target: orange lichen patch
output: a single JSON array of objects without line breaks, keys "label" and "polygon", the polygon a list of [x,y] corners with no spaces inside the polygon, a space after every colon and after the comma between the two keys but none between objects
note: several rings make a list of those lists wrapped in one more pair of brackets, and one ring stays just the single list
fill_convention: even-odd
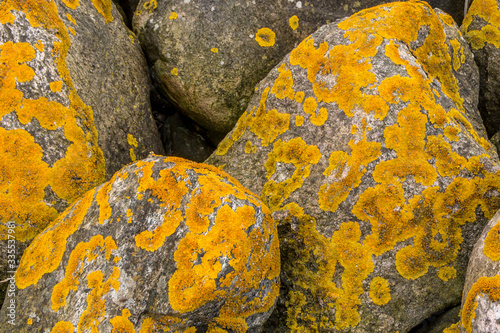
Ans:
[{"label": "orange lichen patch", "polygon": [[136,147],[138,147],[138,143],[136,138],[131,134],[127,134],[127,141],[129,145]]},{"label": "orange lichen patch", "polygon": [[441,267],[438,272],[438,276],[441,280],[446,281],[450,281],[448,280],[452,279],[456,278],[456,269],[453,267]]},{"label": "orange lichen patch", "polygon": [[71,253],[71,254],[65,269],[65,276],[62,281],[55,285],[51,296],[52,310],[56,312],[65,305],[66,299],[70,291],[76,291],[80,283],[79,278],[82,274],[83,269],[86,262],[90,262],[95,260],[100,252],[104,252],[104,255],[107,260],[110,260],[111,251],[117,249],[117,247],[111,236],[106,237],[105,241],[102,235],[96,235],[87,243],[83,242],[79,243]]},{"label": "orange lichen patch", "polygon": [[290,114],[286,113],[279,113],[276,109],[266,110],[265,103],[271,88],[268,87],[263,91],[258,109],[253,108],[250,114],[253,114],[253,119],[244,119],[243,122],[248,121],[248,129],[255,134],[261,141],[262,146],[267,146],[271,143],[281,134],[285,133],[289,128],[290,118]]},{"label": "orange lichen patch", "polygon": [[453,141],[455,142],[459,140],[459,136],[458,135],[461,131],[460,127],[452,124],[450,124],[450,125],[444,128],[444,134],[447,138],[449,141]]},{"label": "orange lichen patch", "polygon": [[[43,202],[44,195],[44,189],[48,184],[50,170],[47,164],[42,161],[43,154],[40,146],[36,144],[33,137],[26,131],[19,129],[8,131],[0,127],[0,221],[15,221],[20,222],[15,228],[16,239],[23,241],[31,239],[48,225],[51,221],[57,217],[57,211]],[[0,237],[6,239],[8,234],[6,225],[2,224],[0,228]]]},{"label": "orange lichen patch", "polygon": [[56,92],[60,92],[63,86],[63,82],[61,81],[54,81],[49,84],[51,91]]},{"label": "orange lichen patch", "polygon": [[217,48],[211,48],[211,50],[210,51],[214,53],[218,53],[219,49]]},{"label": "orange lichen patch", "polygon": [[73,35],[75,36],[76,34],[76,32],[72,27],[68,27],[68,31]]},{"label": "orange lichen patch", "polygon": [[401,276],[407,279],[416,279],[426,274],[428,270],[429,265],[425,258],[425,254],[418,249],[411,246],[407,246],[397,252],[396,257],[396,266]]},{"label": "orange lichen patch", "polygon": [[275,173],[276,169],[277,163],[291,163],[295,168],[293,175],[289,178],[281,182],[277,182],[271,179],[263,187],[261,199],[273,210],[277,209],[293,192],[302,186],[303,180],[309,176],[311,165],[320,162],[321,154],[318,148],[314,145],[307,145],[303,138],[297,137],[285,143],[280,138],[274,143],[273,150],[268,154],[268,158],[265,164],[268,180]]},{"label": "orange lichen patch", "polygon": [[301,103],[303,102],[305,95],[306,94],[302,91],[300,91],[296,93],[294,98],[296,102]]},{"label": "orange lichen patch", "polygon": [[298,115],[296,116],[295,117],[295,124],[298,128],[299,127],[303,125],[304,121],[305,120],[303,116]]},{"label": "orange lichen patch", "polygon": [[351,155],[341,151],[331,152],[329,159],[329,166],[323,173],[327,178],[326,183],[322,184],[318,193],[319,197],[319,205],[322,210],[334,212],[336,211],[340,203],[344,201],[352,190],[360,185],[362,176],[367,172],[366,168],[368,164],[375,160],[380,156],[381,144],[377,142],[369,142],[366,138],[366,121],[364,118],[363,123],[363,136],[357,143],[354,139],[349,141],[349,146],[351,149]]},{"label": "orange lichen patch", "polygon": [[458,71],[465,59],[464,56],[463,49],[461,46],[460,42],[455,39],[450,41],[451,46],[452,44],[453,50],[453,70]]},{"label": "orange lichen patch", "polygon": [[290,27],[292,30],[296,30],[298,28],[299,24],[299,18],[295,15],[291,17],[290,16],[289,23]]},{"label": "orange lichen patch", "polygon": [[255,147],[251,141],[247,141],[245,145],[244,151],[246,151],[244,152],[248,154],[251,153],[255,153],[256,151],[256,145]]},{"label": "orange lichen patch", "polygon": [[27,320],[27,324],[30,325],[34,324],[33,323],[33,319],[31,318],[30,318]]},{"label": "orange lichen patch", "polygon": [[75,19],[68,13],[67,12],[66,17],[72,24],[77,25],[77,23]]},{"label": "orange lichen patch", "polygon": [[[250,206],[237,207],[234,212],[229,205],[223,205],[217,212],[214,225],[206,234],[188,233],[180,242],[174,255],[177,265],[177,269],[169,282],[169,300],[174,310],[183,313],[191,311],[213,300],[223,298],[228,300],[223,308],[228,307],[227,311],[237,311],[233,303],[241,301],[237,295],[233,295],[225,289],[235,283],[236,290],[246,290],[257,288],[262,278],[272,279],[278,276],[279,270],[276,262],[270,259],[278,255],[278,248],[277,237],[273,238],[271,251],[264,251],[265,243],[273,231],[272,226],[273,222],[269,211],[265,211],[266,217],[263,222],[263,230],[256,228],[247,236],[246,230],[255,223],[255,209]],[[221,261],[223,257],[233,269],[218,281],[222,288],[218,288],[215,281],[222,268]],[[257,246],[258,251],[250,246],[250,242]],[[253,268],[247,272],[246,264]],[[260,265],[258,269],[255,265]]]},{"label": "orange lichen patch", "polygon": [[496,223],[487,234],[484,241],[483,254],[492,260],[496,261],[500,260],[500,223]]},{"label": "orange lichen patch", "polygon": [[234,142],[235,142],[241,138],[245,132],[248,125],[253,117],[249,113],[245,111],[240,117],[234,128],[230,137],[226,136],[219,144],[216,151],[216,155],[225,155]]},{"label": "orange lichen patch", "polygon": [[462,318],[461,320],[462,326],[466,331],[467,333],[471,333],[472,329],[471,324],[476,315],[475,311],[478,305],[477,300],[478,297],[488,296],[489,300],[492,302],[500,302],[500,275],[497,275],[493,277],[480,277],[471,287],[469,291],[463,304],[462,311]]},{"label": "orange lichen patch", "polygon": [[456,323],[451,325],[443,330],[443,333],[460,333],[460,327],[461,329],[460,321]]},{"label": "orange lichen patch", "polygon": [[445,13],[442,13],[438,15],[441,20],[442,21],[447,25],[451,27],[455,26],[456,24],[454,20],[450,15]]},{"label": "orange lichen patch", "polygon": [[74,333],[75,328],[74,327],[71,323],[72,322],[64,321],[60,321],[55,324],[50,333]]},{"label": "orange lichen patch", "polygon": [[157,0],[149,0],[151,1],[146,1],[143,5],[143,9],[147,10],[150,14],[151,13],[157,8]]},{"label": "orange lichen patch", "polygon": [[170,20],[174,20],[178,18],[178,14],[175,12],[171,12],[170,16],[169,17]]},{"label": "orange lichen patch", "polygon": [[34,44],[34,46],[38,51],[42,52],[44,51],[44,47],[45,47],[41,40],[38,40],[36,44]]},{"label": "orange lichen patch", "polygon": [[63,4],[69,8],[72,9],[76,9],[80,4],[79,5],[79,0],[62,0]]},{"label": "orange lichen patch", "polygon": [[[493,45],[498,49],[500,46],[500,13],[497,2],[494,0],[482,0],[480,1],[473,1],[463,22],[462,29],[464,36],[469,42],[473,49],[481,49],[488,43]],[[471,23],[476,18],[487,23],[479,30],[469,30]]]},{"label": "orange lichen patch", "polygon": [[175,67],[171,70],[171,74],[175,76],[178,76],[179,72],[178,73],[178,68],[175,68]]},{"label": "orange lichen patch", "polygon": [[164,217],[164,222],[152,232],[148,230],[144,231],[139,234],[135,236],[135,242],[138,247],[151,252],[155,251],[162,246],[166,238],[173,234],[177,228],[183,220],[182,212],[178,210],[167,212]]},{"label": "orange lichen patch", "polygon": [[[102,15],[105,20],[107,24],[112,22],[113,21],[112,10],[112,0],[92,0],[92,2],[94,6],[98,13]],[[150,0],[153,1],[156,3],[156,0]]]},{"label": "orange lichen patch", "polygon": [[51,272],[59,266],[66,248],[66,239],[77,230],[92,203],[95,191],[88,191],[81,200],[76,203],[57,219],[48,226],[29,246],[24,253],[27,259],[22,261],[16,273],[16,286],[20,289],[36,284],[43,275]]},{"label": "orange lichen patch", "polygon": [[291,100],[293,100],[295,95],[293,88],[293,79],[292,74],[290,70],[286,69],[286,65],[283,63],[278,69],[279,75],[270,91],[273,95],[274,93],[278,99],[283,99],[287,97]]},{"label": "orange lichen patch", "polygon": [[449,112],[450,117],[456,121],[457,122],[461,124],[467,129],[466,134],[471,137],[477,142],[488,152],[491,147],[491,143],[487,140],[482,137],[479,137],[478,133],[475,131],[472,125],[469,121],[461,112],[457,110],[452,108]]},{"label": "orange lichen patch", "polygon": [[121,316],[117,316],[111,319],[110,320],[110,324],[112,325],[113,329],[112,328],[112,333],[135,333],[135,331],[133,323],[128,319],[131,315],[130,311],[127,309],[122,309],[122,314]]},{"label": "orange lichen patch", "polygon": [[274,45],[275,43],[275,34],[271,29],[267,28],[262,28],[257,31],[257,32],[255,36],[255,39],[260,46],[265,47],[269,47]]},{"label": "orange lichen patch", "polygon": [[381,277],[374,277],[370,283],[370,288],[369,295],[372,300],[374,304],[382,306],[388,303],[391,299],[389,283],[387,280]]},{"label": "orange lichen patch", "polygon": [[437,178],[436,171],[427,160],[431,158],[424,150],[427,119],[426,115],[421,112],[419,107],[411,107],[409,106],[399,112],[397,118],[398,124],[387,127],[384,131],[385,144],[387,148],[394,149],[397,153],[398,157],[394,159],[380,162],[375,168],[373,172],[373,177],[375,181],[382,183],[394,183],[398,181],[402,181],[411,175],[416,182],[429,186],[435,182]]},{"label": "orange lichen patch", "polygon": [[460,171],[465,165],[467,160],[463,157],[456,153],[451,150],[451,145],[444,140],[442,135],[437,136],[428,136],[427,139],[426,149],[429,154],[430,155],[436,158],[435,165],[440,175],[444,177],[457,176]]},{"label": "orange lichen patch", "polygon": [[[146,318],[142,323],[139,333],[145,333],[166,332],[170,332],[171,325],[177,324],[183,322],[180,318],[168,316],[164,316],[155,319],[151,318]],[[192,328],[191,327],[183,332],[191,332]],[[178,332],[177,330],[173,333]],[[196,333],[196,330],[193,332]]]},{"label": "orange lichen patch", "polygon": [[310,115],[310,120],[313,125],[317,126],[321,126],[325,123],[328,118],[328,112],[326,108],[322,107],[319,109],[319,113],[318,115],[315,111],[314,113]]},{"label": "orange lichen patch", "polygon": [[82,332],[89,329],[92,332],[98,332],[98,326],[104,318],[105,314],[105,304],[106,300],[104,297],[110,290],[112,288],[116,291],[118,290],[120,283],[118,280],[120,273],[119,268],[115,266],[107,281],[103,282],[103,273],[100,271],[93,271],[87,275],[88,286],[91,290],[89,295],[87,297],[87,307],[85,311],[83,311],[78,324],[78,332]]},{"label": "orange lichen patch", "polygon": [[[97,132],[93,123],[92,110],[80,100],[74,89],[66,63],[66,56],[71,43],[66,27],[59,16],[56,3],[47,1],[5,1],[0,4],[0,20],[4,23],[14,23],[13,16],[10,12],[14,10],[25,12],[29,23],[34,27],[40,27],[54,31],[60,41],[54,43],[54,49],[52,54],[58,73],[69,92],[69,107],[65,107],[44,97],[35,100],[23,99],[23,93],[16,89],[16,82],[29,82],[34,76],[34,71],[23,63],[34,58],[35,50],[27,43],[16,43],[8,42],[0,46],[0,84],[2,88],[0,92],[0,117],[10,113],[15,112],[22,124],[27,124],[31,119],[36,118],[42,127],[52,130],[63,128],[67,140],[71,142],[71,146],[67,149],[66,156],[55,163],[44,179],[37,180],[50,185],[53,192],[60,198],[70,203],[91,188],[101,183],[104,179],[104,158],[97,144]],[[27,228],[30,224],[37,227],[46,225],[48,221],[44,221],[43,213],[32,214],[30,221],[22,217],[10,216],[22,228]],[[47,208],[31,207],[26,210],[32,212],[43,211],[48,209],[55,210],[46,203]],[[21,231],[21,240],[31,239],[38,233],[34,231],[28,235]],[[44,48],[40,43],[37,48],[42,53]],[[11,167],[18,168],[18,164],[11,161]],[[37,205],[45,204],[41,200]],[[30,179],[29,172],[25,177]],[[17,203],[23,199],[17,198]],[[37,216],[42,218],[37,221]],[[50,88],[58,88],[57,85]]]}]

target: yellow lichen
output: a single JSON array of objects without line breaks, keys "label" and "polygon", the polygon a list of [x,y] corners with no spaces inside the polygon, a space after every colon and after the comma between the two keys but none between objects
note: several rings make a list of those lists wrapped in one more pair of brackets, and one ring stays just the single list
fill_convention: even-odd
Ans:
[{"label": "yellow lichen", "polygon": [[178,14],[175,12],[171,12],[170,16],[169,17],[170,20],[174,20],[178,18]]},{"label": "yellow lichen", "polygon": [[443,330],[443,333],[460,333],[460,327],[461,329],[460,321],[456,323],[449,326]]},{"label": "yellow lichen", "polygon": [[[464,36],[471,45],[472,49],[479,49],[484,48],[487,43],[499,48],[500,46],[500,13],[497,2],[494,0],[477,0],[472,2],[472,3],[463,22],[462,29]],[[480,30],[470,30],[470,26],[475,18],[485,22],[484,26],[481,27]]]},{"label": "yellow lichen", "polygon": [[66,16],[66,17],[72,24],[77,25],[77,22],[76,21],[71,14],[67,13]]},{"label": "yellow lichen", "polygon": [[269,47],[274,45],[275,43],[275,34],[271,29],[267,28],[262,28],[257,31],[257,32],[255,36],[255,39],[260,46],[263,47]]},{"label": "yellow lichen", "polygon": [[80,4],[79,5],[79,0],[62,0],[63,4],[66,6],[71,9],[76,9]]},{"label": "yellow lichen", "polygon": [[293,100],[295,93],[293,89],[293,80],[291,71],[286,68],[285,64],[283,64],[278,68],[279,76],[275,81],[273,86],[271,89],[270,93],[274,94],[279,99],[283,99],[287,97],[291,100]]},{"label": "yellow lichen", "polygon": [[438,272],[438,276],[441,280],[446,281],[450,281],[448,280],[452,279],[456,278],[456,269],[453,267],[441,267]]},{"label": "yellow lichen", "polygon": [[496,261],[500,260],[500,223],[496,223],[490,230],[487,234],[484,241],[483,254],[492,260]]},{"label": "yellow lichen", "polygon": [[178,76],[179,72],[178,73],[178,68],[175,68],[175,67],[171,70],[171,74],[175,76]]},{"label": "yellow lichen", "polygon": [[219,49],[218,51],[218,48],[211,48],[211,52],[216,53],[218,53]]},{"label": "yellow lichen", "polygon": [[[101,14],[105,20],[107,24],[112,22],[113,21],[112,10],[112,0],[92,0],[92,3],[99,14]],[[156,3],[156,0],[152,0],[150,1],[155,1]]]},{"label": "yellow lichen", "polygon": [[305,95],[306,94],[302,91],[300,91],[296,93],[294,98],[296,102],[301,103],[303,102]]},{"label": "yellow lichen", "polygon": [[63,82],[61,81],[54,81],[49,84],[51,91],[56,92],[60,92],[63,86]]},{"label": "yellow lichen", "polygon": [[463,302],[461,322],[462,326],[467,333],[472,333],[472,326],[471,328],[472,321],[476,316],[476,309],[478,305],[477,298],[480,297],[487,296],[491,302],[500,302],[500,274],[492,277],[487,277],[483,276],[478,279],[471,287],[469,291],[466,296],[464,304]]},{"label": "yellow lichen", "polygon": [[305,120],[303,116],[298,115],[296,116],[295,117],[295,124],[298,128],[299,127],[303,125],[304,121]]},{"label": "yellow lichen", "polygon": [[[61,91],[63,84],[69,92],[69,107],[43,97],[33,100],[24,98],[23,93],[17,89],[16,82],[27,82],[33,79],[35,72],[24,63],[34,59],[35,49],[27,43],[19,43],[5,42],[0,48],[0,118],[14,111],[22,125],[36,118],[42,128],[49,130],[63,129],[65,137],[71,144],[66,151],[66,155],[50,168],[42,161],[30,164],[29,168],[20,168],[15,156],[34,162],[41,149],[37,144],[31,144],[26,132],[21,129],[8,131],[2,130],[0,134],[4,140],[8,138],[19,144],[25,141],[28,147],[11,149],[9,153],[3,152],[8,164],[3,166],[2,175],[13,175],[12,167],[25,175],[15,174],[14,188],[0,196],[1,221],[16,221],[16,238],[22,241],[31,239],[51,221],[55,218],[56,212],[52,205],[44,203],[42,194],[47,185],[61,199],[70,204],[88,190],[102,182],[104,178],[104,161],[102,153],[97,144],[97,132],[93,123],[92,110],[80,99],[75,90],[66,63],[66,56],[71,44],[67,29],[59,16],[55,2],[39,1],[5,1],[0,4],[0,20],[2,24],[14,22],[13,10],[25,12],[29,23],[34,27],[41,27],[53,31],[59,40],[53,44],[53,50],[50,55],[54,62],[61,81],[49,83],[52,91]],[[40,53],[46,51],[44,45],[40,43],[34,45]],[[5,229],[1,227],[0,237],[6,238]],[[27,149],[31,151],[28,157],[20,155]],[[21,178],[32,183],[28,186],[23,185]],[[30,198],[14,197],[13,193],[21,194]],[[77,5],[77,1],[67,1],[68,4]],[[23,207],[23,202],[30,206]],[[31,212],[29,218],[26,212]]]},{"label": "yellow lichen", "polygon": [[298,28],[299,24],[299,18],[295,15],[291,17],[290,16],[289,23],[290,27],[292,30],[296,30]]},{"label": "yellow lichen", "polygon": [[157,7],[157,0],[148,0],[150,1],[146,1],[143,5],[143,9],[148,11],[151,14]]},{"label": "yellow lichen", "polygon": [[370,283],[370,288],[369,295],[372,300],[374,304],[382,306],[388,303],[391,299],[389,283],[387,280],[381,277],[374,277]]},{"label": "yellow lichen", "polygon": [[110,319],[110,324],[112,325],[113,329],[112,328],[112,333],[135,333],[134,325],[133,324],[128,318],[129,318],[131,314],[129,310],[127,309],[122,309],[122,315]]},{"label": "yellow lichen", "polygon": [[60,321],[55,324],[50,333],[74,333],[74,326],[70,323],[72,322],[64,321]]}]

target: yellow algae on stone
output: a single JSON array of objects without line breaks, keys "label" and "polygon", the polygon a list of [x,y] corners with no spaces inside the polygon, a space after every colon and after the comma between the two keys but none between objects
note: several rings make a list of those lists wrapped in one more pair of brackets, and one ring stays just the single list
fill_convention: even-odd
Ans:
[{"label": "yellow algae on stone", "polygon": [[295,15],[291,17],[290,16],[289,23],[290,27],[292,30],[296,30],[298,28],[299,24],[299,18]]},{"label": "yellow algae on stone", "polygon": [[271,29],[267,28],[262,28],[257,31],[257,32],[255,36],[255,39],[260,46],[265,47],[269,47],[274,45],[275,43],[275,34]]},{"label": "yellow algae on stone", "polygon": [[381,277],[374,277],[370,283],[370,288],[369,295],[372,300],[374,304],[382,306],[388,303],[391,299],[389,283],[387,280]]}]

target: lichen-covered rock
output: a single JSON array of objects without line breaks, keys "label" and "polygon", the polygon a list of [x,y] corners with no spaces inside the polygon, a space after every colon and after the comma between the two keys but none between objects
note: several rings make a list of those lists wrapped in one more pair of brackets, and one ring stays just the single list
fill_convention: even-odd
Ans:
[{"label": "lichen-covered rock", "polygon": [[280,261],[276,226],[268,208],[235,180],[217,168],[180,159],[152,156],[128,166],[116,173],[110,181],[87,193],[67,210],[32,242],[25,252],[15,276],[15,282],[18,289],[15,326],[7,325],[8,301],[0,314],[0,332],[88,332],[159,332],[163,331],[196,332],[258,332],[271,311],[278,295]]},{"label": "lichen-covered rock", "polygon": [[[0,2],[0,239],[7,239],[7,222],[15,225],[13,237],[19,242],[29,241],[62,211],[89,189],[102,183],[123,166],[138,158],[146,157],[150,151],[162,152],[161,142],[151,114],[149,100],[149,80],[146,63],[139,46],[132,33],[125,28],[111,1],[29,0],[25,1],[7,0]],[[2,274],[5,270],[2,261],[0,265]]]},{"label": "lichen-covered rock", "polygon": [[[343,1],[341,6],[338,1],[320,0],[300,1],[294,0],[273,1],[261,0],[253,1],[231,0],[219,0],[206,2],[182,0],[161,1],[151,0],[142,0],[138,5],[134,19],[134,28],[153,66],[153,70],[162,87],[176,105],[200,125],[211,131],[214,137],[219,133],[228,133],[245,109],[257,83],[289,52],[302,40],[321,26],[334,20],[348,16],[361,9],[388,2],[384,0]],[[449,7],[458,6],[463,12],[463,1],[448,1],[438,0],[439,6]]]},{"label": "lichen-covered rock", "polygon": [[485,228],[474,247],[468,266],[462,302],[461,319],[460,327],[462,333],[483,333],[496,332],[500,331],[500,251],[500,211],[498,211]]},{"label": "lichen-covered rock", "polygon": [[322,27],[298,46],[260,83],[256,94],[235,127],[219,145],[217,151],[206,162],[220,166],[254,192],[270,207],[279,225],[282,260],[282,288],[277,307],[265,332],[348,332],[406,332],[430,315],[460,302],[468,256],[482,228],[500,206],[500,177],[498,157],[487,140],[477,110],[477,69],[467,45],[450,16],[440,11],[435,12],[424,2],[412,1],[385,5],[362,11],[347,19]]},{"label": "lichen-covered rock", "polygon": [[499,1],[495,0],[474,0],[462,25],[462,31],[467,41],[469,42],[475,57],[475,60],[479,68],[480,81],[479,110],[484,120],[485,126],[490,138],[500,131],[500,14]]}]

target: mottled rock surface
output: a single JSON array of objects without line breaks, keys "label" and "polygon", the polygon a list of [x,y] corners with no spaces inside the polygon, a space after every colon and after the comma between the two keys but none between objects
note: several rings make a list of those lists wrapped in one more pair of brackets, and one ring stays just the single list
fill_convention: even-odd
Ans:
[{"label": "mottled rock surface", "polygon": [[[483,118],[485,126],[490,138],[500,131],[500,22],[500,16],[499,1],[493,0],[474,0],[464,21],[462,27],[462,31],[467,41],[469,42],[477,64],[479,68],[480,82],[479,109]],[[500,149],[500,145],[496,146]]]},{"label": "mottled rock surface", "polygon": [[[0,325],[0,332],[87,332],[158,332],[162,331],[199,332],[258,332],[272,310],[278,294],[280,265],[278,240],[275,224],[270,211],[257,198],[227,174],[212,166],[199,164],[178,158],[152,156],[124,168],[115,174],[110,181],[84,195],[36,238],[25,251],[15,278],[18,290],[15,326],[4,324]],[[7,323],[8,305],[0,312],[0,322]]]},{"label": "mottled rock surface", "polygon": [[[134,29],[138,36],[153,67],[153,71],[165,91],[176,105],[200,125],[212,132],[214,137],[229,132],[245,109],[257,83],[289,52],[302,40],[322,25],[350,15],[359,10],[386,2],[382,0],[352,1],[311,0],[307,1],[286,0],[272,1],[259,0],[253,1],[236,0],[194,1],[176,0],[168,1],[142,0],[138,5],[133,23]],[[433,1],[441,7],[452,8],[459,7],[463,13],[463,1]]]},{"label": "mottled rock surface", "polygon": [[468,266],[462,303],[461,332],[473,333],[483,333],[496,332],[500,331],[500,296],[499,292],[500,288],[500,211],[498,211],[485,228],[474,247]]},{"label": "mottled rock surface", "polygon": [[460,302],[467,264],[471,249],[484,226],[500,206],[500,175],[497,155],[488,141],[477,108],[477,69],[468,46],[451,17],[439,11],[435,12],[423,2],[405,2],[381,6],[359,12],[347,19],[322,27],[285,57],[260,84],[246,111],[207,162],[221,167],[255,193],[270,207],[279,226],[282,259],[281,292],[277,308],[266,325],[265,332],[407,332],[429,316]]}]

